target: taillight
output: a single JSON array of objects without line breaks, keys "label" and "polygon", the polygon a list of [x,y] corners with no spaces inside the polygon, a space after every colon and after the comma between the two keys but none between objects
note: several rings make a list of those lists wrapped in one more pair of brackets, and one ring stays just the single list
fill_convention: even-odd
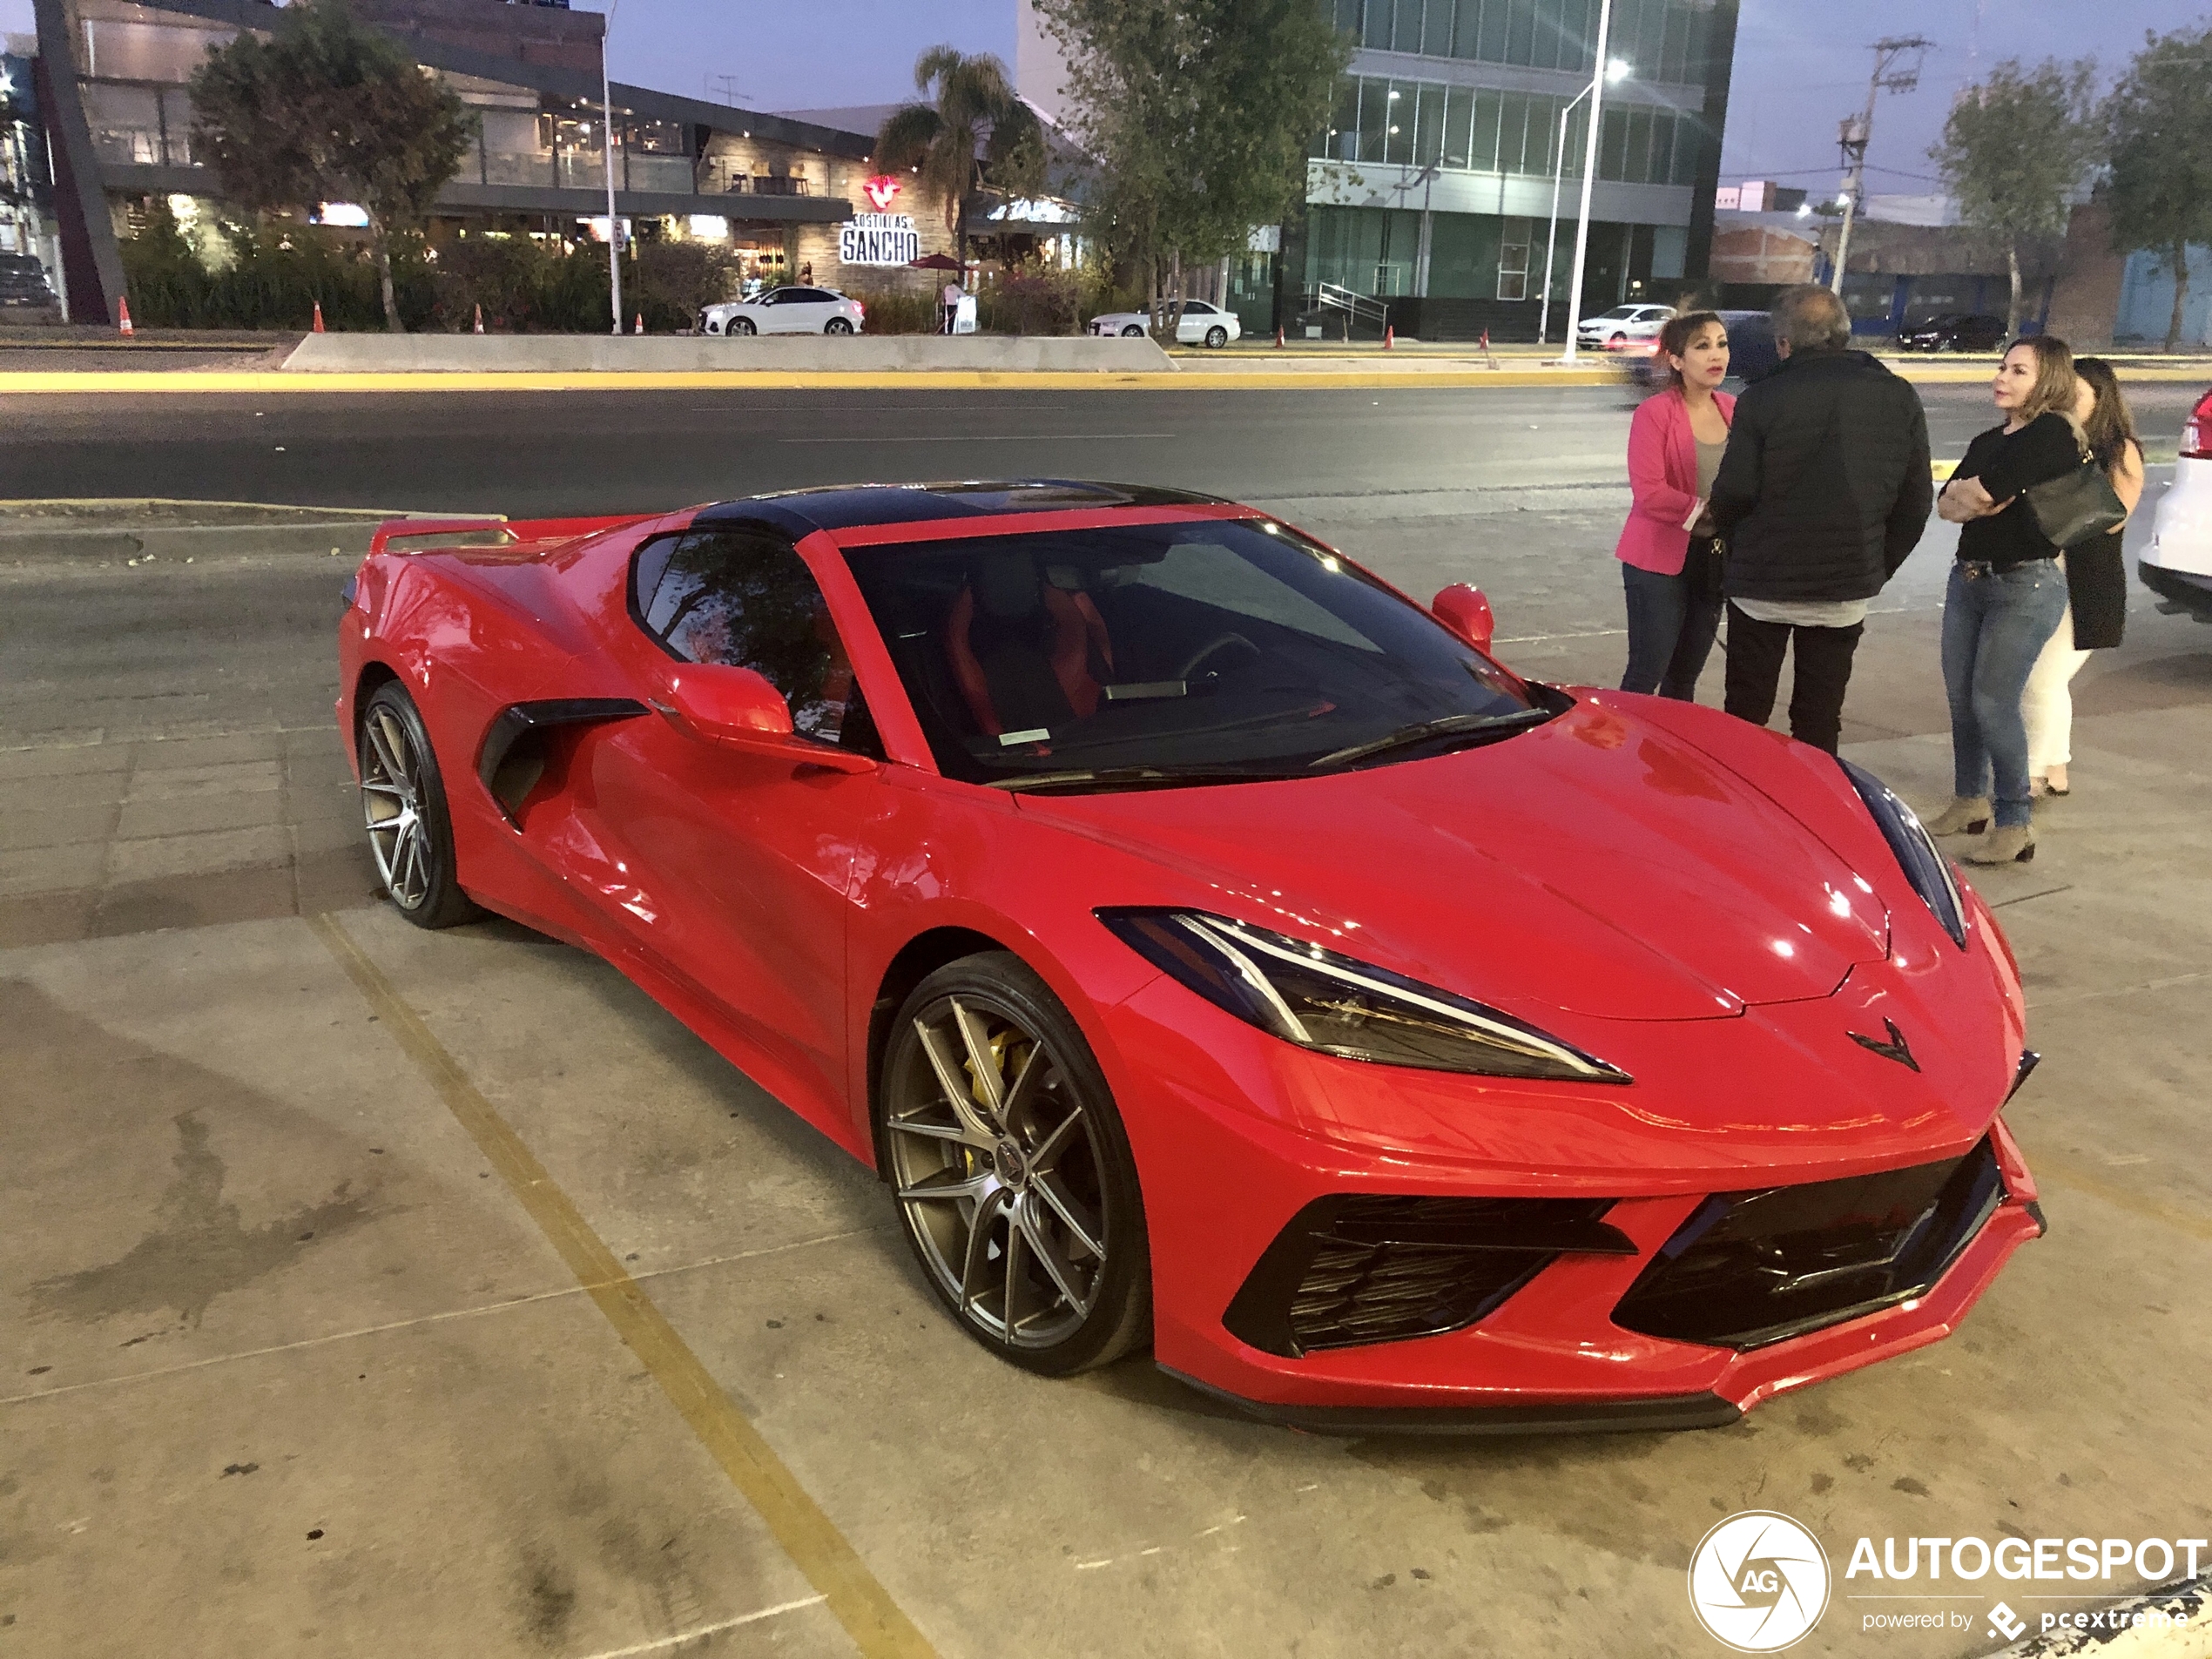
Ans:
[{"label": "taillight", "polygon": [[2212,392],[2209,392],[2199,400],[2182,426],[2179,450],[2182,458],[2196,459],[2212,459]]}]

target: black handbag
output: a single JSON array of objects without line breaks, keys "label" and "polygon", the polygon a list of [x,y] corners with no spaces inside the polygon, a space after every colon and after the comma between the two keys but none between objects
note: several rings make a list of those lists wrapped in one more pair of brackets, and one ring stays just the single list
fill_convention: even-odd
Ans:
[{"label": "black handbag", "polygon": [[2125,523],[2129,512],[2113,488],[2108,474],[2083,445],[2080,453],[2080,465],[2072,473],[2027,489],[2021,493],[2040,534],[2060,551],[2081,545],[2113,532]]}]

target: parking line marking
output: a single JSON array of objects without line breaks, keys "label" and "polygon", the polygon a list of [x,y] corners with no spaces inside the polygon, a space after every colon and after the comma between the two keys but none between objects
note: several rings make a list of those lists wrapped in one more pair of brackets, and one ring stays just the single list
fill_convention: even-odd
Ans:
[{"label": "parking line marking", "polygon": [[309,925],[380,1017],[385,1029],[409,1055],[628,1346],[637,1354],[685,1420],[868,1659],[934,1659],[934,1650],[749,1420],[743,1414],[541,1163],[333,914],[307,917]]},{"label": "parking line marking", "polygon": [[[493,1317],[511,1310],[586,1293],[589,1287],[577,1283],[556,1290],[523,1294],[495,1302],[445,1310],[369,1326],[349,1328],[285,1343],[219,1354],[161,1368],[99,1378],[0,1397],[0,1406],[24,1404],[96,1388],[117,1387],[172,1377],[199,1369],[291,1352],[312,1347],[383,1335],[452,1320]],[[632,1275],[639,1283],[860,1237],[879,1230],[865,1227],[809,1237],[786,1244],[682,1263]]]},{"label": "parking line marking", "polygon": [[652,1653],[792,1611],[819,1604],[826,1598],[821,1594],[789,1602],[743,1615],[700,1626],[679,1634],[590,1656],[587,1659],[631,1659],[635,1656]]}]

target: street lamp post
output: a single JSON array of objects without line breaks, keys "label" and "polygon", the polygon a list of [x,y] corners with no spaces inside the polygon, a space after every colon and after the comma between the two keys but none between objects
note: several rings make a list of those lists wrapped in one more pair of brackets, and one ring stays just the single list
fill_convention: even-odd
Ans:
[{"label": "street lamp post", "polygon": [[1571,364],[1577,360],[1577,345],[1594,182],[1598,161],[1602,113],[1602,90],[1607,60],[1612,0],[1601,0],[1594,63],[1602,71],[1595,73],[1588,91],[1590,105],[1569,302],[1569,314],[1562,361]]},{"label": "street lamp post", "polygon": [[606,52],[606,34],[610,32],[619,0],[615,0],[609,7],[602,43],[603,118],[603,154],[604,158],[610,271],[611,334],[622,335],[624,307],[619,262],[621,237],[616,211],[616,189],[614,170],[614,133]]},{"label": "street lamp post", "polygon": [[[1591,84],[1576,95],[1560,112],[1555,143],[1555,160],[1540,318],[1540,343],[1548,343],[1550,292],[1552,285],[1560,190],[1563,171],[1563,151],[1568,123],[1574,109],[1597,87],[1598,78],[1595,74]],[[1617,83],[1631,72],[1631,65],[1616,59],[1607,64],[1603,78],[1609,83]]]}]

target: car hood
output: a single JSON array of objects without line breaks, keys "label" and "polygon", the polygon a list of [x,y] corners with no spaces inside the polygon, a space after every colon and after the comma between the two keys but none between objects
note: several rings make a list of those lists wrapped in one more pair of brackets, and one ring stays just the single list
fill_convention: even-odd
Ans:
[{"label": "car hood", "polygon": [[1854,965],[1887,956],[1888,914],[1871,887],[1815,833],[1732,771],[1625,707],[1587,702],[1540,727],[1477,749],[1296,781],[1081,796],[1018,796],[1023,815],[1109,844],[1184,879],[1169,892],[1097,891],[1096,906],[1167,902],[1211,909],[1311,940],[1511,1011],[1555,1009],[1614,1020],[1689,1020],[1733,1016],[1746,1006],[1830,996]]}]

